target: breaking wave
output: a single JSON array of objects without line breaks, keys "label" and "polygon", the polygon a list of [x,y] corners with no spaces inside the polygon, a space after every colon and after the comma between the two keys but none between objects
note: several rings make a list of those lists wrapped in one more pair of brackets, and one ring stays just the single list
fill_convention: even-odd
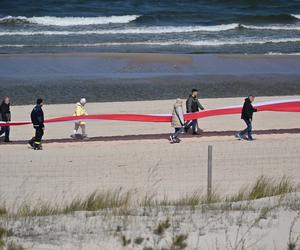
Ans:
[{"label": "breaking wave", "polygon": [[264,26],[246,25],[242,24],[232,23],[233,24],[228,24],[209,26],[159,26],[141,27],[118,29],[111,29],[89,30],[81,30],[77,31],[73,30],[53,30],[27,31],[23,30],[17,31],[6,31],[0,32],[0,36],[31,36],[38,35],[53,36],[82,35],[93,35],[126,34],[158,34],[179,33],[202,32],[220,32],[238,29],[261,30],[296,31],[300,31],[300,25],[270,25]]},{"label": "breaking wave", "polygon": [[158,41],[136,42],[115,42],[99,43],[65,44],[55,44],[51,45],[37,44],[30,45],[22,44],[4,44],[0,45],[0,47],[9,47],[13,48],[24,47],[90,47],[113,46],[140,46],[138,45],[145,46],[170,46],[174,45],[185,46],[216,46],[237,45],[241,45],[262,44],[266,44],[271,43],[269,44],[286,43],[295,43],[300,42],[300,38],[284,38],[280,39],[273,39],[257,40],[253,39],[245,40],[242,39],[238,40],[218,40],[196,41],[183,40],[181,41],[170,41],[162,42]]},{"label": "breaking wave", "polygon": [[122,16],[112,16],[104,17],[106,16],[94,17],[55,17],[51,16],[37,17],[32,17],[16,16],[18,17],[11,16],[7,16],[0,19],[0,23],[7,24],[29,23],[47,26],[75,26],[96,25],[100,25],[114,23],[128,23],[135,20],[140,16],[137,15],[126,15]]}]

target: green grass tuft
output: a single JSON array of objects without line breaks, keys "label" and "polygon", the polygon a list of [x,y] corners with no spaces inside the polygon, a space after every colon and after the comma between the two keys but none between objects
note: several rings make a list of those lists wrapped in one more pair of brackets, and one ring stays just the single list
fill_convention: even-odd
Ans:
[{"label": "green grass tuft", "polygon": [[0,205],[0,216],[6,215],[7,213],[7,211],[5,207],[3,206],[2,208]]},{"label": "green grass tuft", "polygon": [[92,193],[84,199],[82,199],[78,198],[74,200],[68,205],[63,209],[63,213],[68,213],[76,211],[95,211],[103,209],[112,208],[116,208],[127,207],[130,203],[131,196],[130,192],[122,193],[119,189],[118,191],[112,192],[108,191],[103,193],[95,192]]},{"label": "green grass tuft", "polygon": [[249,199],[252,200],[261,198],[266,197],[281,195],[289,193],[296,191],[296,188],[289,178],[283,177],[279,182],[271,178],[268,178],[264,176],[261,176],[256,182],[253,187],[249,195]]},{"label": "green grass tuft", "polygon": [[246,200],[253,200],[268,197],[282,195],[289,193],[295,192],[299,189],[290,179],[286,177],[282,177],[279,181],[275,179],[266,177],[264,176],[260,176],[256,181],[252,187],[245,187],[240,190],[237,194],[226,198],[226,201],[233,202],[241,201]]},{"label": "green grass tuft", "polygon": [[179,234],[181,235],[177,235],[174,239],[170,248],[170,250],[182,250],[186,248],[187,246],[187,241],[186,243],[188,236],[187,234]]},{"label": "green grass tuft", "polygon": [[155,235],[162,236],[163,236],[165,232],[171,225],[169,219],[167,219],[164,221],[159,223],[156,229],[155,228],[153,232]]},{"label": "green grass tuft", "polygon": [[41,203],[33,207],[27,204],[23,204],[18,210],[16,215],[21,217],[34,216],[45,216],[61,214],[65,214],[72,213],[78,211],[96,211],[104,209],[123,208],[125,209],[130,204],[131,194],[130,192],[121,192],[121,189],[116,191],[100,192],[96,191],[90,194],[85,198],[76,198],[68,204],[61,206],[56,205],[54,206],[50,204],[46,203]]}]

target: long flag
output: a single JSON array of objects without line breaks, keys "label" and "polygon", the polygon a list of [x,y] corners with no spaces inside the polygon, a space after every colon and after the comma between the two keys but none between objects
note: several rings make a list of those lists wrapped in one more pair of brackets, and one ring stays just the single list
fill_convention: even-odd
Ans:
[{"label": "long flag", "polygon": [[[94,114],[96,115],[76,116],[68,116],[49,119],[44,121],[47,123],[54,123],[76,121],[101,120],[130,121],[141,122],[171,122],[172,114]],[[273,101],[258,103],[254,105],[259,111],[266,111],[289,112],[300,112],[300,99],[296,99],[292,100],[285,100]],[[242,107],[241,105],[237,106],[232,106],[215,109],[211,109],[193,113],[189,113],[184,115],[185,120],[187,121],[195,119],[199,119],[208,117],[217,116],[237,114],[241,113]],[[3,122],[0,121],[0,126],[14,126],[27,125],[32,123],[28,121],[21,122],[23,121]]]}]

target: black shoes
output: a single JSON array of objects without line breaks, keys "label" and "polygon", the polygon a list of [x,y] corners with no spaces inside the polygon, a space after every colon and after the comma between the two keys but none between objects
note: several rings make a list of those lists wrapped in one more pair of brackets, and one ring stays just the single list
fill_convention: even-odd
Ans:
[{"label": "black shoes", "polygon": [[43,149],[41,145],[37,146],[34,146],[33,149],[36,150],[42,150]]},{"label": "black shoes", "polygon": [[38,144],[34,143],[34,139],[32,139],[28,141],[28,143],[31,147],[32,148],[35,150],[42,150],[43,149],[41,144]]},{"label": "black shoes", "polygon": [[33,139],[32,139],[28,141],[28,144],[33,148],[34,147],[34,143]]}]

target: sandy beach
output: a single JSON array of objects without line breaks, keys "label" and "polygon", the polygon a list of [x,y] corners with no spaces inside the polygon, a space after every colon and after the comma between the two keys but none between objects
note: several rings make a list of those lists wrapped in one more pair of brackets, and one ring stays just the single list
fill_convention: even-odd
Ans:
[{"label": "sandy beach", "polygon": [[[0,156],[1,160],[0,177],[0,190],[2,195],[9,204],[26,199],[35,201],[40,198],[44,200],[57,202],[63,199],[70,199],[78,195],[84,195],[97,189],[106,190],[121,188],[125,190],[136,190],[139,196],[149,192],[160,198],[166,195],[170,198],[177,198],[189,192],[197,190],[206,192],[207,164],[207,145],[213,145],[213,187],[223,194],[232,194],[262,175],[273,177],[286,176],[290,177],[296,182],[300,182],[299,167],[300,146],[299,141],[300,136],[298,131],[300,116],[296,113],[262,112],[255,114],[254,127],[258,134],[256,142],[238,141],[234,138],[234,133],[245,126],[238,115],[206,118],[199,121],[200,126],[204,131],[202,136],[193,137],[189,136],[183,136],[183,141],[178,145],[171,145],[168,141],[168,135],[172,130],[169,124],[107,121],[88,122],[87,129],[90,140],[80,141],[70,140],[69,136],[73,130],[73,123],[48,124],[46,128],[44,151],[38,152],[28,149],[26,142],[33,134],[32,126],[15,127],[11,129],[11,138],[15,144],[11,145],[0,144]],[[87,103],[88,114],[111,113],[133,113],[164,114],[169,113],[174,100],[156,101],[112,103]],[[44,109],[47,118],[71,115],[75,106],[71,103],[60,105],[45,105]],[[221,98],[219,99],[201,99],[202,104],[207,108],[214,108],[240,104],[244,98]],[[32,106],[12,106],[13,119],[20,121],[27,120]],[[300,96],[283,96],[279,97],[258,97],[256,102],[272,100],[296,99]]]},{"label": "sandy beach", "polygon": [[[15,121],[10,130],[1,128],[0,147],[0,250],[300,250],[300,44],[300,0],[244,1],[211,1],[205,0],[165,1],[137,0],[109,1],[105,0],[39,1],[0,1],[0,121]],[[177,98],[183,99],[183,111],[191,91],[193,98],[198,98],[207,111],[199,115],[199,134],[189,132],[180,134],[181,141],[171,135],[175,132],[169,119],[171,113],[183,115]],[[56,122],[73,118],[76,105],[80,101],[90,116],[86,121],[87,137],[74,136],[74,122]],[[45,116],[45,133],[40,147],[39,137],[42,133],[41,115],[32,118],[40,121],[36,132],[30,118],[33,107],[42,103]],[[245,101],[242,116],[247,118],[248,137],[241,138],[246,125],[241,119],[240,108]],[[103,120],[99,118],[132,120],[149,119],[157,122],[138,122]],[[192,113],[203,107],[189,98]],[[252,107],[253,96],[258,109],[251,123]],[[77,108],[76,115],[86,115],[83,106]],[[185,120],[193,119],[194,115],[187,114]],[[254,141],[250,133],[253,124]],[[185,123],[179,119],[178,125]]]},{"label": "sandy beach", "polygon": [[[300,0],[244,1],[214,1],[200,0],[170,1],[134,0],[112,1],[103,0],[41,1],[0,1],[0,103],[0,121],[12,121],[30,123],[23,126],[11,126],[10,136],[0,137],[0,250],[247,250],[300,250],[300,109]],[[198,89],[198,98],[208,112],[200,114],[207,117],[199,120],[200,134],[185,133],[180,135],[180,143],[170,135],[175,131],[168,122],[155,123],[100,120],[87,120],[87,138],[74,139],[74,122],[47,122],[41,150],[33,150],[28,143],[35,133],[30,120],[30,114],[38,98],[44,101],[45,120],[74,115],[75,104],[83,97],[87,100],[86,108],[90,119],[108,117],[115,119],[118,113],[121,117],[166,119],[173,111],[175,99],[186,100],[193,89]],[[246,128],[240,114],[217,116],[208,115],[239,112],[246,96],[255,96],[255,103],[269,102],[258,110],[278,110],[255,113],[253,123],[255,141],[239,138],[236,133]],[[39,143],[38,129],[34,145]],[[248,100],[249,116],[253,110]],[[148,114],[157,116],[140,116],[134,114]]]},{"label": "sandy beach", "polygon": [[[196,193],[205,194],[207,181],[207,145],[213,145],[213,190],[223,197],[235,194],[242,188],[253,184],[256,179],[263,175],[277,180],[284,176],[297,185],[300,181],[299,163],[300,159],[300,139],[299,128],[300,116],[296,113],[262,112],[255,114],[254,127],[257,140],[253,142],[239,141],[234,138],[234,132],[245,127],[238,115],[212,117],[199,120],[200,127],[204,130],[201,136],[192,137],[188,135],[183,135],[181,144],[171,145],[168,140],[168,135],[172,130],[169,124],[105,121],[88,122],[88,132],[90,139],[82,141],[71,140],[69,136],[73,129],[73,123],[47,124],[43,151],[35,151],[27,147],[26,141],[33,133],[31,126],[16,127],[12,128],[12,145],[0,144],[0,196],[2,203],[11,211],[15,211],[27,204],[34,207],[44,204],[48,207],[66,204],[79,197],[84,198],[97,189],[101,192],[118,190],[131,192],[133,201],[149,197],[153,200],[167,199],[171,201]],[[299,192],[288,195],[249,201],[199,206],[192,208],[179,206],[128,208],[119,212],[109,209],[96,212],[80,212],[48,216],[0,217],[0,224],[14,233],[8,240],[32,250],[49,249],[53,250],[64,249],[97,250],[124,249],[124,239],[128,240],[126,248],[141,249],[157,245],[165,246],[181,235],[185,237],[186,249],[225,249],[228,244],[239,247],[244,246],[250,249],[284,249],[294,238],[299,227],[297,213],[299,206]],[[89,114],[102,113],[169,113],[174,100],[109,103],[87,103]],[[44,109],[47,118],[70,115],[74,107],[71,103],[60,105],[45,105]],[[207,109],[240,104],[244,98],[217,98],[200,100]],[[13,120],[27,120],[32,106],[12,106]],[[296,99],[300,96],[257,97],[257,102],[271,100]],[[166,220],[170,220],[170,228],[160,236],[155,233],[156,228]]]}]

